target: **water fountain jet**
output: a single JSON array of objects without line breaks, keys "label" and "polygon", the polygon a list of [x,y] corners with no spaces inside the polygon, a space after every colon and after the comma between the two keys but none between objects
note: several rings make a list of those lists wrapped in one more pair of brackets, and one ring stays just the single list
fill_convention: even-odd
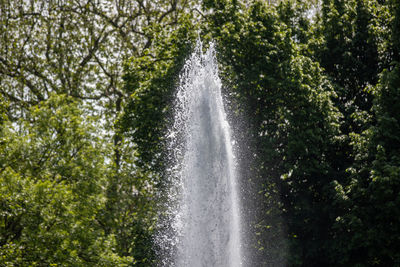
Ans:
[{"label": "water fountain jet", "polygon": [[202,43],[198,41],[195,50],[186,62],[181,74],[174,111],[174,122],[169,134],[169,148],[172,160],[169,172],[170,186],[168,193],[167,217],[168,230],[159,235],[158,245],[163,249],[161,266],[186,266],[197,267],[206,266],[231,267],[242,266],[241,236],[240,221],[240,209],[233,143],[221,93],[221,82],[219,77],[214,45],[212,43],[206,53],[202,52]]}]

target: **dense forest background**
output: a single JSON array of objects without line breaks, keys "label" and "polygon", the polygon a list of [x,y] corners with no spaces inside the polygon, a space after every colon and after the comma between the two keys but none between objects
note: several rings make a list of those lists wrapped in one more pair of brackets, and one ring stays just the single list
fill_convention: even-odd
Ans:
[{"label": "dense forest background", "polygon": [[249,227],[245,246],[250,253],[246,262],[251,266],[400,266],[400,99],[400,0],[289,0],[285,1],[239,0],[50,0],[0,0],[0,266],[157,266],[157,255],[153,241],[159,212],[157,202],[165,184],[165,132],[171,122],[171,108],[180,70],[198,38],[216,42],[227,107],[238,147],[245,220]]}]

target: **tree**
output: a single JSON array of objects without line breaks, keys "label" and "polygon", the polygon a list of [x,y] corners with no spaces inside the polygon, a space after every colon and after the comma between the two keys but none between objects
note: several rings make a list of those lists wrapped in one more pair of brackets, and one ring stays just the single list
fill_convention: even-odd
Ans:
[{"label": "tree", "polygon": [[[340,115],[332,102],[334,98],[333,88],[319,66],[309,58],[300,54],[301,49],[289,29],[293,25],[287,25],[279,19],[287,17],[277,14],[275,9],[256,1],[243,13],[243,6],[234,1],[209,1],[206,7],[221,11],[210,14],[210,30],[218,43],[221,61],[225,67],[223,74],[226,81],[231,80],[233,96],[239,103],[240,112],[246,112],[251,120],[249,130],[244,130],[242,139],[238,133],[239,143],[247,144],[250,137],[253,142],[252,151],[255,155],[250,166],[254,171],[244,177],[243,185],[247,187],[253,183],[255,188],[263,193],[263,206],[258,208],[261,214],[253,216],[251,223],[257,230],[258,236],[252,236],[254,244],[260,251],[253,256],[253,265],[283,265],[289,259],[288,264],[314,266],[326,264],[329,247],[325,241],[331,237],[330,227],[334,224],[335,210],[331,208],[330,199],[334,191],[332,187],[332,170],[327,157],[338,132],[338,120]],[[285,232],[289,243],[289,251],[285,251]]]},{"label": "tree", "polygon": [[392,71],[384,71],[376,90],[376,99],[374,103],[374,109],[377,122],[361,134],[354,134],[352,138],[356,157],[356,162],[350,170],[352,182],[343,192],[342,202],[347,207],[348,211],[338,218],[337,226],[341,235],[340,242],[343,265],[365,264],[370,266],[377,265],[396,265],[399,261],[399,254],[395,248],[398,244],[397,233],[399,225],[398,216],[399,212],[398,205],[399,175],[399,141],[398,134],[399,128],[398,105],[400,77],[397,63]]},{"label": "tree", "polygon": [[[62,93],[79,98],[96,100],[109,97],[113,100],[122,94],[122,81],[123,61],[132,56],[139,56],[154,46],[153,42],[156,31],[164,25],[177,24],[177,14],[187,7],[179,1],[158,1],[154,2],[134,1],[84,1],[78,0],[45,2],[34,0],[28,1],[1,1],[1,58],[2,94],[17,104],[22,105],[37,102],[47,98],[50,92]],[[22,95],[22,88],[27,92]]]},{"label": "tree", "polygon": [[[399,63],[395,60],[399,57],[389,43],[387,47],[394,61],[390,67],[381,73],[379,82],[374,89],[373,119],[370,126],[360,134],[352,134],[352,144],[354,148],[355,163],[350,170],[352,181],[343,192],[342,202],[347,207],[348,211],[338,218],[337,226],[341,234],[341,255],[343,255],[343,265],[361,264],[371,266],[395,265],[399,264],[400,258],[396,248],[398,244],[397,234],[400,223],[398,219],[399,209],[399,201],[397,192],[399,191],[399,170],[400,162],[398,157],[400,146],[398,135],[400,129],[399,121],[400,73]],[[392,4],[393,18],[391,26],[392,30],[388,42],[398,43],[398,26],[400,5],[394,1]]]},{"label": "tree", "polygon": [[[1,116],[6,121],[4,135],[14,137],[2,143],[1,152],[4,154],[4,180],[10,179],[10,187],[25,179],[38,179],[37,176],[48,167],[51,170],[49,176],[40,177],[48,187],[59,186],[57,190],[69,192],[71,201],[65,204],[67,206],[77,206],[77,198],[82,198],[82,206],[86,200],[100,205],[93,210],[81,214],[79,219],[70,221],[65,231],[70,232],[70,226],[76,223],[88,222],[85,226],[91,229],[90,222],[96,226],[93,234],[87,235],[90,240],[86,242],[93,245],[95,239],[107,246],[97,252],[90,252],[88,246],[82,247],[82,252],[94,255],[84,259],[80,254],[71,265],[87,263],[91,261],[99,263],[109,258],[109,265],[131,263],[152,265],[151,235],[155,217],[153,209],[154,183],[157,181],[157,175],[138,168],[136,144],[126,141],[124,132],[127,132],[119,122],[126,101],[129,100],[132,91],[124,90],[124,62],[131,58],[133,61],[146,58],[159,63],[161,68],[163,62],[170,60],[168,55],[157,54],[159,47],[157,42],[178,26],[178,21],[192,1],[108,1],[109,0],[21,1],[0,1],[0,95],[1,95]],[[75,169],[75,181],[64,190],[55,177],[59,171],[67,171],[73,167],[69,162],[71,155],[67,152],[69,148],[79,150],[87,147],[80,142],[86,139],[78,135],[84,132],[90,133],[90,141],[100,154],[97,155],[102,165],[88,151],[82,151],[83,156],[76,164],[80,166]],[[53,125],[46,125],[45,119],[53,119],[57,121],[60,114],[51,113],[65,105],[59,98],[66,98],[66,103],[77,101],[74,112],[66,112],[61,119],[67,124],[62,126],[63,131],[54,141],[52,136],[43,141],[39,134],[31,141],[30,130],[39,131],[37,123],[41,121],[40,131],[47,133],[45,128]],[[98,179],[101,195],[85,195],[85,191],[71,191],[78,184],[84,183],[84,173],[97,168],[100,173],[93,174],[91,179]],[[32,209],[41,211],[41,206],[47,206],[54,219],[62,220],[64,214],[52,204],[31,202],[33,206],[25,207],[28,215]],[[43,110],[42,119],[33,120],[36,110],[44,105],[55,104],[51,108]],[[63,262],[61,258],[56,260],[54,249],[48,252],[48,262]],[[31,231],[23,223],[20,228],[29,233],[32,237],[39,238],[38,232]],[[29,160],[36,157],[44,162],[35,163],[37,166],[29,166]],[[34,257],[38,257],[39,248],[33,252],[30,261],[34,265]],[[18,191],[14,186],[4,193],[7,197],[9,193]],[[20,235],[16,235],[12,242],[23,242]],[[79,124],[79,129],[73,128],[76,123],[87,123],[87,128]],[[26,201],[27,194],[21,194],[18,201]],[[30,190],[36,184],[21,188],[22,191]],[[67,240],[75,238],[64,233],[64,237]],[[27,254],[21,254],[21,260],[27,260]],[[8,168],[18,168],[15,175]],[[11,242],[7,237],[4,239],[4,245]],[[68,198],[60,193],[59,199]],[[1,210],[7,213],[7,205]],[[26,145],[23,149],[16,144]],[[44,110],[50,113],[46,118]],[[94,126],[99,130],[92,132]],[[88,119],[92,115],[96,120]],[[62,243],[55,243],[55,248]],[[57,236],[56,232],[48,232]]]},{"label": "tree", "polygon": [[[129,257],[121,257],[113,251],[115,240],[113,236],[105,234],[97,217],[105,205],[104,191],[108,171],[104,162],[107,152],[96,136],[93,118],[84,116],[77,103],[71,97],[52,95],[48,100],[30,108],[29,121],[21,119],[17,125],[6,120],[1,131],[1,146],[0,175],[1,191],[0,231],[1,261],[8,266],[27,265],[32,266],[58,264],[78,266],[86,266],[90,264],[97,264],[101,266],[125,264],[133,260]],[[87,123],[92,123],[88,128]]]},{"label": "tree", "polygon": [[137,164],[142,167],[151,169],[161,175],[165,170],[165,161],[167,157],[165,149],[165,137],[171,118],[174,92],[178,82],[179,74],[186,58],[196,37],[196,27],[193,23],[192,19],[192,15],[188,14],[182,16],[179,20],[180,26],[176,28],[166,28],[155,37],[158,47],[150,54],[140,57],[131,59],[126,65],[124,80],[125,80],[125,90],[130,96],[123,115],[120,121],[120,128],[124,135],[135,144],[138,152]]},{"label": "tree", "polygon": [[[10,103],[8,116],[18,118],[25,114],[26,108],[48,98],[51,93],[64,94],[85,100],[88,111],[102,114],[105,122],[104,127],[113,128],[114,122],[121,113],[125,99],[129,97],[123,89],[123,62],[130,57],[154,56],[151,51],[158,46],[153,41],[164,27],[171,28],[177,25],[180,14],[189,7],[190,1],[141,1],[75,0],[57,1],[19,0],[21,1],[2,1],[0,5],[1,12],[0,35],[0,94]],[[118,166],[119,156],[118,144],[121,140],[121,136],[114,132],[113,141],[115,148],[115,161]]]}]

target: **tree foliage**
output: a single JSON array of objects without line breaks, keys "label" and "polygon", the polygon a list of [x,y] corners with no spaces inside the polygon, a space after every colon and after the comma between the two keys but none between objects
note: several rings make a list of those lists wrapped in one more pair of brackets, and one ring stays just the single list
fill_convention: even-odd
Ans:
[{"label": "tree foliage", "polygon": [[111,235],[105,235],[97,216],[104,207],[105,199],[102,194],[107,182],[105,172],[104,155],[107,151],[98,140],[92,118],[87,118],[84,122],[84,117],[76,102],[71,98],[64,95],[53,95],[46,101],[32,107],[29,114],[29,120],[20,120],[16,126],[9,121],[4,122],[1,134],[2,141],[1,158],[1,250],[2,262],[9,266],[30,266],[60,264],[83,266],[96,263],[104,266],[131,261],[129,257],[119,257],[112,249],[116,239]]},{"label": "tree foliage", "polygon": [[159,195],[165,185],[166,165],[165,134],[171,121],[173,98],[180,71],[197,37],[216,42],[227,109],[238,145],[242,192],[244,221],[249,226],[243,246],[250,251],[245,263],[251,266],[394,266],[400,265],[399,244],[399,160],[400,8],[399,0],[315,0],[260,1],[220,0],[189,1],[183,0],[132,1],[106,0],[22,1],[0,1],[0,266],[155,266],[157,262],[152,244],[157,220]]}]

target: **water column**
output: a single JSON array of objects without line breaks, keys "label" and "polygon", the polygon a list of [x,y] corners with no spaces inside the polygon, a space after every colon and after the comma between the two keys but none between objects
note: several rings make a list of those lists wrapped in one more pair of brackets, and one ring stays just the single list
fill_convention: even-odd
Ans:
[{"label": "water column", "polygon": [[174,185],[171,191],[171,223],[171,229],[174,233],[174,238],[170,239],[175,245],[172,262],[174,266],[184,267],[223,266],[232,267],[241,266],[242,257],[241,248],[239,201],[233,149],[233,143],[223,104],[221,93],[221,82],[219,78],[214,46],[211,44],[207,52],[203,54],[201,42],[198,42],[195,51],[187,61],[181,73],[175,108],[174,124],[170,132],[170,149],[174,159],[173,173]]}]

